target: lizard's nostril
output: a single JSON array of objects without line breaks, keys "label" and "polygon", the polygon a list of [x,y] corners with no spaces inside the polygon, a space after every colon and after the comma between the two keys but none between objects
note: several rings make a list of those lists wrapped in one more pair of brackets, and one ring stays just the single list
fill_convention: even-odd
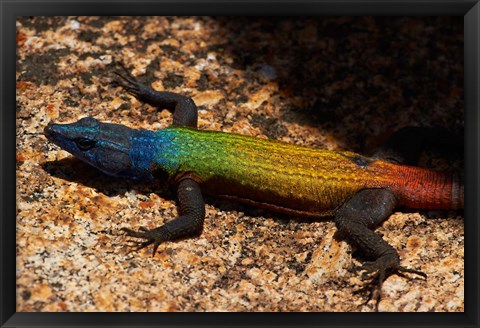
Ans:
[{"label": "lizard's nostril", "polygon": [[44,129],[44,134],[47,135],[51,134],[51,125],[47,125]]},{"label": "lizard's nostril", "polygon": [[55,133],[55,124],[49,123],[44,129],[44,135],[48,138],[54,135]]}]

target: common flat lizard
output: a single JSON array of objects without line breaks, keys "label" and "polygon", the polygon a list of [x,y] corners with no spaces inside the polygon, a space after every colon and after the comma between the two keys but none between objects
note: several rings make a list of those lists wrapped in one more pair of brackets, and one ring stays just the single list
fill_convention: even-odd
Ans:
[{"label": "common flat lizard", "polygon": [[[101,122],[89,116],[70,124],[49,124],[44,130],[45,136],[53,143],[109,175],[148,182],[157,178],[176,187],[180,216],[162,226],[149,230],[143,227],[136,231],[126,228],[122,229],[128,236],[145,240],[138,243],[139,249],[153,244],[153,256],[160,243],[176,239],[201,231],[205,217],[205,206],[202,193],[217,195],[267,209],[303,217],[316,217],[333,216],[338,232],[373,261],[356,268],[377,274],[378,279],[377,292],[388,275],[399,272],[409,272],[426,277],[425,273],[401,266],[397,251],[373,231],[398,206],[414,209],[462,209],[464,204],[464,183],[454,174],[447,174],[424,168],[407,165],[414,161],[421,149],[422,140],[436,138],[421,128],[406,128],[393,135],[389,142],[371,158],[354,153],[314,149],[273,140],[266,140],[238,134],[197,130],[197,107],[190,98],[171,92],[159,92],[140,83],[127,72],[117,84],[142,101],[162,109],[173,111],[173,123],[171,127],[156,131],[133,129],[123,125]],[[405,140],[413,135],[418,149],[405,149]]]}]

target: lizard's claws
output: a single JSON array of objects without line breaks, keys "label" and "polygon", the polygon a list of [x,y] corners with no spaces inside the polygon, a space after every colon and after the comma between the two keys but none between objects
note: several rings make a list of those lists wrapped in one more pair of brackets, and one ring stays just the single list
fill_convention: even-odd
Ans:
[{"label": "lizard's claws", "polygon": [[153,244],[153,248],[152,257],[156,254],[157,249],[162,242],[167,240],[166,235],[162,227],[154,229],[148,229],[142,226],[138,229],[141,231],[135,231],[131,229],[127,228],[121,228],[120,230],[124,231],[127,236],[142,239],[147,239],[143,242],[138,242],[130,240],[135,243],[137,247],[134,251],[138,251],[152,244]]},{"label": "lizard's claws", "polygon": [[141,242],[133,240],[129,240],[126,242],[129,242],[133,244],[134,245],[130,245],[134,248],[130,251],[138,251],[153,243],[153,240],[148,240],[144,242]]},{"label": "lizard's claws", "polygon": [[136,97],[140,97],[141,96],[142,88],[142,84],[138,82],[138,81],[128,70],[122,63],[118,63],[118,64],[122,69],[124,72],[123,74],[117,71],[112,72],[121,79],[112,80],[114,81],[110,82],[115,86],[119,86],[126,90],[129,93]]},{"label": "lizard's claws", "polygon": [[[375,308],[377,312],[381,296],[381,288],[385,280],[392,274],[396,274],[402,277],[405,277],[404,272],[416,274],[421,276],[426,279],[427,275],[423,272],[418,270],[408,268],[398,265],[392,263],[388,264],[382,260],[377,259],[377,261],[371,262],[366,262],[362,265],[353,267],[351,270],[355,272],[360,271],[367,271],[361,276],[362,280],[366,280],[368,275],[370,275],[372,279],[369,284],[375,285],[373,291],[370,292],[368,299],[366,302],[367,304],[371,299],[375,299]],[[364,287],[367,289],[368,285]]]}]

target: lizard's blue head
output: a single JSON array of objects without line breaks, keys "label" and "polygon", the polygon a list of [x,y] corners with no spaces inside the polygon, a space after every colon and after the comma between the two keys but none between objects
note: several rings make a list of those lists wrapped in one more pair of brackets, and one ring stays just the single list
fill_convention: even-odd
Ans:
[{"label": "lizard's blue head", "polygon": [[48,140],[87,163],[99,169],[105,173],[113,176],[130,178],[135,179],[148,179],[151,177],[149,173],[137,167],[132,161],[130,154],[132,135],[137,131],[122,125],[109,123],[103,123],[91,117],[85,117],[74,123],[68,124],[49,124],[44,130],[44,134]]}]

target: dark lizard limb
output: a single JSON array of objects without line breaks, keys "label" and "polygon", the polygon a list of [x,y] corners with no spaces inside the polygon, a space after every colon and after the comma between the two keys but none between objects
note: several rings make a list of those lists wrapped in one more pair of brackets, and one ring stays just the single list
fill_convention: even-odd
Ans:
[{"label": "dark lizard limb", "polygon": [[[397,203],[395,196],[391,191],[384,189],[366,189],[359,192],[341,206],[336,212],[335,221],[340,233],[368,257],[374,260],[354,269],[356,271],[364,270],[368,273],[375,273],[378,282],[374,293],[377,311],[381,293],[381,287],[384,280],[393,273],[404,277],[403,272],[416,274],[427,278],[426,274],[420,271],[400,266],[400,261],[397,251],[380,237],[372,231],[384,220],[390,215]],[[397,164],[410,165],[416,164],[420,156],[421,152],[429,148],[442,147],[449,149],[462,149],[463,144],[460,136],[449,134],[445,129],[426,127],[405,127],[393,133],[381,148],[377,149],[372,158],[389,161]]]},{"label": "dark lizard limb", "polygon": [[[202,181],[202,186],[216,194],[230,196],[278,210],[285,209],[297,213],[321,216],[335,211],[337,227],[349,241],[374,260],[358,269],[376,273],[379,282],[375,290],[379,299],[381,284],[388,275],[408,272],[426,276],[422,272],[400,266],[398,253],[372,230],[388,216],[396,204],[416,209],[463,209],[463,183],[454,177],[429,170],[373,160],[357,154],[317,150],[234,134],[178,128],[170,128],[156,131],[138,130],[114,123],[103,123],[91,117],[68,124],[49,124],[44,131],[49,140],[84,161],[112,176],[150,182],[160,175],[170,182],[181,176],[190,176],[179,181],[177,192],[179,200],[180,217],[156,229],[135,231],[126,228],[122,229],[128,236],[144,240],[137,243],[140,249],[153,243],[153,255],[161,242],[176,239],[201,230],[205,215],[203,199],[197,181]],[[173,111],[173,126],[197,128],[197,108],[191,99],[171,92],[158,92],[140,83],[127,72],[116,83],[139,99],[157,107]],[[397,163],[407,163],[415,161],[425,144],[418,139],[434,141],[437,134],[424,133],[420,128],[405,128],[404,132],[397,133],[374,157]]]},{"label": "dark lizard limb", "polygon": [[176,93],[164,91],[157,91],[146,85],[139,83],[137,79],[131,75],[129,71],[122,65],[125,75],[116,72],[114,73],[122,79],[111,82],[120,86],[139,100],[161,109],[166,109],[173,113],[173,121],[172,126],[182,126],[194,128],[197,128],[198,115],[196,106],[191,98]]},{"label": "dark lizard limb", "polygon": [[370,273],[376,272],[378,283],[374,292],[377,311],[381,293],[381,287],[384,281],[389,275],[401,272],[407,272],[417,274],[426,278],[426,274],[422,272],[404,267],[400,265],[400,260],[397,251],[377,234],[371,230],[377,226],[390,215],[397,202],[394,194],[386,189],[364,189],[356,194],[335,211],[335,222],[340,234],[361,251],[364,255],[375,260],[354,269],[357,271],[364,270]]},{"label": "dark lizard limb", "polygon": [[147,240],[143,242],[139,242],[137,250],[141,249],[153,243],[153,249],[152,256],[154,256],[159,245],[163,242],[173,240],[200,232],[203,226],[205,215],[205,204],[198,183],[190,178],[183,178],[178,184],[177,194],[179,206],[180,216],[173,220],[157,228],[149,230],[144,227],[139,228],[142,231],[136,231],[126,228],[120,229],[126,232],[128,236]]}]

